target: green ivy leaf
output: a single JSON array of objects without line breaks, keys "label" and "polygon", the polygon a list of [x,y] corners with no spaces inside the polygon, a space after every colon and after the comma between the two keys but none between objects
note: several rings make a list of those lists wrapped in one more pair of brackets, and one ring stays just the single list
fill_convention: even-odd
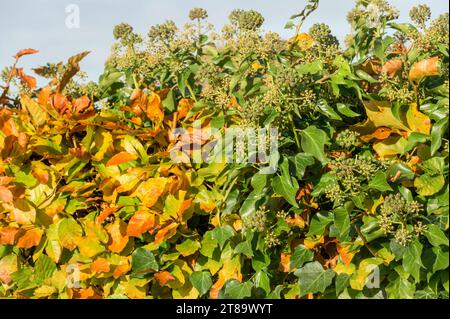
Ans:
[{"label": "green ivy leaf", "polygon": [[328,142],[328,137],[326,133],[320,129],[319,129],[314,126],[310,126],[304,130],[300,131],[301,137],[301,144],[303,151],[313,156],[317,159],[323,164],[324,164],[328,161],[324,152],[324,147]]},{"label": "green ivy leaf", "polygon": [[403,262],[402,264],[404,269],[407,273],[411,274],[417,284],[420,280],[420,269],[425,267],[424,266],[421,259],[422,250],[423,246],[417,239],[410,243],[405,252],[403,258]]},{"label": "green ivy leaf", "polygon": [[235,235],[235,233],[232,227],[228,225],[226,225],[221,227],[215,228],[212,232],[212,238],[218,242],[220,246],[221,250],[222,249],[226,241]]},{"label": "green ivy leaf", "polygon": [[132,270],[134,274],[138,275],[142,275],[151,272],[159,270],[159,266],[155,258],[153,253],[149,250],[141,247],[135,250],[132,255]]},{"label": "green ivy leaf", "polygon": [[429,224],[425,233],[425,235],[430,243],[434,246],[441,246],[439,245],[449,246],[449,240],[447,236],[445,234],[438,226],[433,224]]},{"label": "green ivy leaf", "polygon": [[290,270],[292,271],[295,269],[299,269],[307,262],[312,261],[314,255],[313,251],[308,249],[304,246],[302,245],[298,245],[291,256],[290,261]]},{"label": "green ivy leaf", "polygon": [[300,291],[300,296],[303,296],[309,293],[313,293],[324,292],[327,287],[331,284],[335,274],[331,269],[324,270],[322,266],[319,262],[315,261],[307,264],[302,268],[296,271],[295,274],[299,279]]},{"label": "green ivy leaf", "polygon": [[194,287],[199,292],[200,296],[202,296],[207,292],[208,292],[212,285],[212,281],[210,273],[205,271],[199,271],[191,273],[190,277],[190,281]]},{"label": "green ivy leaf", "polygon": [[369,182],[368,187],[369,189],[373,189],[377,190],[381,192],[392,191],[391,187],[388,183],[386,179],[386,175],[383,171],[378,171]]}]

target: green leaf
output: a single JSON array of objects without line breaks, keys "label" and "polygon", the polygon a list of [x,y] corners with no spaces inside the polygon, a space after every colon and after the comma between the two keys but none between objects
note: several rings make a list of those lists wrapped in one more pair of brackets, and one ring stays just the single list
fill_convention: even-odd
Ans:
[{"label": "green leaf", "polygon": [[153,253],[149,250],[141,247],[135,250],[132,255],[132,270],[134,274],[140,275],[159,270],[159,266],[155,258]]},{"label": "green leaf", "polygon": [[234,250],[235,254],[243,254],[249,258],[253,257],[254,256],[251,244],[249,241],[246,241],[242,242],[237,245],[236,246]]},{"label": "green leaf", "polygon": [[51,277],[56,270],[57,270],[57,266],[56,265],[52,260],[51,258],[46,255],[42,254],[38,259],[35,264],[34,269],[36,281],[36,284],[40,285],[43,284],[46,279]]},{"label": "green leaf", "polygon": [[299,279],[300,291],[300,296],[303,296],[309,293],[313,293],[324,292],[327,287],[331,284],[335,274],[331,269],[324,270],[322,266],[319,262],[315,261],[307,264],[302,268],[296,271],[295,274]]},{"label": "green leaf", "polygon": [[261,288],[267,293],[265,294],[269,294],[271,290],[270,279],[268,274],[264,271],[258,271],[255,275],[254,279],[254,283],[256,287]]},{"label": "green leaf", "polygon": [[298,245],[291,256],[290,261],[290,270],[292,271],[295,269],[300,269],[305,263],[313,260],[314,255],[313,251],[308,249],[304,246],[302,245]]},{"label": "green leaf", "polygon": [[353,111],[350,107],[345,104],[341,103],[339,103],[336,105],[338,112],[347,117],[356,117],[361,115]]},{"label": "green leaf", "polygon": [[232,227],[228,225],[226,225],[221,227],[215,228],[212,232],[212,238],[218,242],[220,246],[221,250],[222,249],[226,241],[235,235],[235,233]]},{"label": "green leaf", "polygon": [[298,183],[296,179],[291,177],[289,171],[288,161],[284,159],[280,165],[280,169],[282,174],[281,176],[276,176],[272,181],[272,187],[275,192],[280,195],[284,197],[291,205],[295,207],[299,207],[296,199],[296,195],[299,188]]},{"label": "green leaf", "polygon": [[190,277],[190,281],[194,287],[195,288],[196,288],[200,295],[201,296],[202,296],[207,292],[208,292],[212,285],[212,281],[210,273],[205,271],[199,271],[191,273]]},{"label": "green leaf", "polygon": [[[330,231],[330,236],[335,237],[341,242],[349,240],[350,223],[350,218],[349,213],[353,207],[351,202],[347,202],[346,204],[337,208],[333,210],[334,223]],[[332,233],[332,229],[337,231],[333,232]]]},{"label": "green leaf", "polygon": [[417,239],[410,243],[405,252],[403,258],[403,262],[402,264],[404,269],[407,273],[411,274],[417,284],[420,280],[420,269],[425,267],[424,266],[421,259],[422,250],[423,246]]},{"label": "green leaf", "polygon": [[384,172],[380,171],[375,174],[375,175],[371,180],[368,185],[368,188],[377,190],[381,192],[392,191],[391,187],[388,183],[386,179],[386,175]]},{"label": "green leaf", "polygon": [[317,106],[318,107],[320,112],[326,116],[331,119],[336,120],[342,121],[342,119],[327,102],[325,99],[322,99],[318,101]]},{"label": "green leaf", "polygon": [[449,253],[448,251],[444,252],[441,248],[437,247],[433,247],[432,251],[436,256],[432,268],[434,273],[440,270],[444,270],[448,269],[449,263]]},{"label": "green leaf", "polygon": [[[305,173],[307,167],[314,164],[314,159],[311,155],[303,153],[299,153],[294,156],[289,157],[289,160],[292,164],[294,168],[296,178],[301,179],[302,179]],[[263,175],[266,176],[268,175]]]},{"label": "green leaf", "polygon": [[[411,180],[413,179],[415,175],[414,171],[410,170],[412,169],[406,165],[402,163],[395,163],[389,168],[388,173],[389,178],[396,177],[397,182],[398,181]],[[398,177],[398,172],[400,172],[400,174]]]},{"label": "green leaf", "polygon": [[441,246],[439,245],[449,246],[449,240],[447,236],[445,234],[438,226],[433,224],[429,224],[425,233],[425,235],[430,243],[434,246]]},{"label": "green leaf", "polygon": [[325,231],[325,229],[333,220],[333,215],[329,212],[320,212],[315,215],[314,216],[311,221],[310,226],[308,233],[309,236],[314,235],[323,235]]},{"label": "green leaf", "polygon": [[436,122],[432,127],[431,132],[431,147],[430,152],[432,157],[440,147],[442,143],[442,138],[448,126],[448,117],[445,117]]},{"label": "green leaf", "polygon": [[200,247],[201,246],[199,242],[189,239],[187,239],[180,244],[176,245],[176,250],[181,253],[182,256],[188,256],[194,254]]},{"label": "green leaf", "polygon": [[233,279],[225,284],[225,288],[224,293],[225,293],[225,297],[233,299],[243,299],[247,297],[251,297],[251,292],[253,287],[253,283],[249,281],[242,283],[238,281]]},{"label": "green leaf", "polygon": [[304,152],[310,154],[320,161],[324,165],[327,161],[324,151],[324,147],[328,142],[328,138],[327,134],[323,131],[319,129],[314,126],[310,126],[304,130],[300,131],[301,137],[301,145]]}]

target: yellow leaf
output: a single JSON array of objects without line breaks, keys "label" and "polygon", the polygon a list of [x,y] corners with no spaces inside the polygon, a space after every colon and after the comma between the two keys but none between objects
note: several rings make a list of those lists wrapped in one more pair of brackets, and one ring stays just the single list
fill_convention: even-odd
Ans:
[{"label": "yellow leaf", "polygon": [[31,99],[28,95],[23,94],[21,97],[21,104],[24,109],[28,112],[36,126],[41,126],[47,122],[49,118],[47,111],[40,105],[35,101]]},{"label": "yellow leaf", "polygon": [[426,134],[430,134],[431,126],[431,122],[430,118],[426,115],[420,112],[416,103],[412,103],[411,105],[410,103],[406,116],[408,124],[408,125],[412,131]]},{"label": "yellow leaf", "polygon": [[407,145],[408,141],[402,137],[396,136],[392,136],[385,140],[380,142],[374,143],[373,148],[378,155],[383,159],[383,158],[390,157],[394,156],[398,154],[403,154],[404,150]]},{"label": "yellow leaf", "polygon": [[134,195],[140,199],[143,205],[149,208],[156,204],[160,196],[164,193],[168,178],[159,177],[157,178],[151,178],[146,181],[141,183],[135,191]]}]

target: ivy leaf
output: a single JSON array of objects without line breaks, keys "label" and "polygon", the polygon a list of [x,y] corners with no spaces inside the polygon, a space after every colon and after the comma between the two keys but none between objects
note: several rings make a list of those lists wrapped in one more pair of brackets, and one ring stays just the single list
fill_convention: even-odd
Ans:
[{"label": "ivy leaf", "polygon": [[200,244],[198,241],[195,241],[190,239],[186,239],[185,241],[180,244],[176,245],[176,250],[181,253],[181,255],[185,257],[193,254],[199,249],[201,245]]},{"label": "ivy leaf", "polygon": [[392,191],[392,190],[391,186],[387,182],[385,173],[381,171],[378,171],[370,181],[368,185],[368,188],[377,190],[381,192]]},{"label": "ivy leaf", "polygon": [[[296,199],[296,195],[299,188],[298,183],[296,179],[291,177],[289,173],[288,168],[284,170],[282,168],[282,175],[274,177],[272,181],[272,187],[275,192],[283,196],[291,205],[295,207],[299,207]],[[285,161],[283,164],[287,165],[287,162]]]},{"label": "ivy leaf", "polygon": [[243,299],[247,297],[251,297],[251,292],[253,287],[253,283],[249,281],[242,283],[234,279],[232,280],[231,280],[226,283],[224,291],[225,297],[233,299]]},{"label": "ivy leaf", "polygon": [[445,184],[445,179],[443,175],[432,176],[428,174],[423,174],[415,179],[414,182],[414,187],[416,187],[416,189],[417,193],[423,196],[430,196],[440,191]]},{"label": "ivy leaf", "polygon": [[331,213],[329,212],[320,212],[315,215],[314,216],[311,221],[310,226],[308,233],[308,236],[315,235],[323,235],[325,231],[325,228],[333,221],[333,217]]},{"label": "ivy leaf", "polygon": [[403,256],[403,262],[402,264],[404,269],[407,273],[411,274],[417,284],[420,280],[420,269],[425,267],[424,266],[421,259],[422,251],[423,246],[417,239],[410,243],[405,252]]},{"label": "ivy leaf", "polygon": [[317,102],[317,107],[318,107],[320,112],[330,119],[342,121],[342,119],[327,102],[325,99],[322,99]]},{"label": "ivy leaf", "polygon": [[212,281],[210,273],[205,271],[198,271],[190,274],[190,281],[194,287],[199,292],[200,296],[202,296],[207,292],[208,292],[212,285]]},{"label": "ivy leaf", "polygon": [[331,269],[324,270],[322,266],[319,262],[315,261],[307,264],[302,268],[296,271],[295,274],[299,279],[300,291],[300,296],[303,296],[309,293],[313,293],[324,292],[327,287],[331,284],[335,274]]},{"label": "ivy leaf", "polygon": [[140,275],[159,270],[159,266],[155,258],[153,253],[149,250],[141,247],[135,250],[132,255],[132,270],[134,274]]},{"label": "ivy leaf", "polygon": [[301,137],[301,145],[304,152],[310,154],[320,161],[324,165],[327,161],[324,151],[324,147],[328,142],[328,138],[327,134],[323,131],[319,129],[314,126],[310,126],[304,130],[300,131]]},{"label": "ivy leaf", "polygon": [[449,240],[447,236],[444,233],[438,226],[433,224],[429,224],[425,233],[425,235],[430,243],[434,246],[441,246],[439,245],[449,246]]},{"label": "ivy leaf", "polygon": [[314,255],[313,251],[308,249],[304,246],[302,245],[298,245],[295,249],[293,253],[290,258],[290,270],[294,272],[294,269],[300,269],[305,263],[313,260]]},{"label": "ivy leaf", "polygon": [[222,249],[227,240],[234,236],[236,234],[235,233],[232,227],[228,225],[226,225],[221,227],[215,228],[212,232],[212,238],[218,242],[220,246],[221,250]]}]

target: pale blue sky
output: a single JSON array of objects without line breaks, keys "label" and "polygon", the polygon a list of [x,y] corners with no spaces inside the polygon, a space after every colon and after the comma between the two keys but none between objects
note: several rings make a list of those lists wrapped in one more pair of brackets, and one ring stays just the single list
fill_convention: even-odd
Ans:
[{"label": "pale blue sky", "polygon": [[[65,60],[71,55],[86,50],[92,51],[81,64],[83,69],[88,73],[91,79],[96,79],[103,69],[103,64],[113,42],[112,27],[121,22],[129,22],[139,32],[146,33],[151,25],[170,19],[181,25],[188,21],[187,17],[190,7],[202,7],[208,10],[210,22],[214,22],[218,29],[226,22],[229,12],[236,8],[248,9],[253,8],[262,13],[265,18],[264,29],[280,32],[283,36],[290,36],[289,31],[283,29],[291,14],[301,11],[307,0],[67,0],[0,0],[0,68],[10,64],[13,56],[19,49],[31,47],[40,50],[39,54],[26,57],[21,64],[26,67],[35,67],[50,62]],[[312,14],[305,25],[305,29],[315,22],[325,22],[331,26],[334,33],[341,40],[350,30],[345,18],[347,13],[353,6],[354,0],[321,0],[317,11]],[[449,11],[449,3],[445,0],[390,0],[401,12],[400,18],[407,21],[409,8],[420,3],[426,3],[432,8],[432,18]],[[80,29],[68,29],[65,25],[66,14],[65,7],[71,4],[77,4],[80,10]]]}]

